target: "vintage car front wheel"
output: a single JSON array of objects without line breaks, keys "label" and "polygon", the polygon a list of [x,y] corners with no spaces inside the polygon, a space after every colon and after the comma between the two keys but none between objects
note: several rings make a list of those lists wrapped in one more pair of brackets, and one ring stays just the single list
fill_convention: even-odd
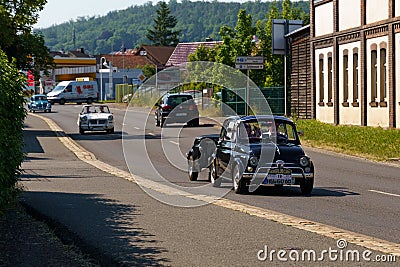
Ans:
[{"label": "vintage car front wheel", "polygon": [[221,177],[218,177],[217,170],[217,166],[215,160],[211,163],[211,164],[209,168],[210,169],[209,174],[209,179],[213,187],[220,187],[222,179]]},{"label": "vintage car front wheel", "polygon": [[307,179],[303,179],[300,183],[300,188],[303,195],[307,195],[311,194],[312,190],[313,190],[314,178],[305,178]]},{"label": "vintage car front wheel", "polygon": [[236,164],[234,167],[232,174],[233,188],[235,193],[238,194],[243,194],[248,193],[248,189],[246,181],[240,176],[242,176],[240,170],[239,165]]},{"label": "vintage car front wheel", "polygon": [[160,125],[160,121],[157,115],[155,117],[156,124],[155,124],[158,128]]},{"label": "vintage car front wheel", "polygon": [[190,181],[197,181],[198,175],[198,171],[197,173],[194,169],[194,161],[193,156],[190,156],[188,160],[188,172]]}]

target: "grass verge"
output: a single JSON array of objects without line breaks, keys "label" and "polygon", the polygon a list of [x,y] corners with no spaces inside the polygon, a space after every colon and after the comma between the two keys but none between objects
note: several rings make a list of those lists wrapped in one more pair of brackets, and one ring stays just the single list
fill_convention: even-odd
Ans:
[{"label": "grass verge", "polygon": [[308,146],[327,149],[350,155],[360,156],[366,158],[379,161],[389,161],[400,158],[400,130],[396,129],[385,129],[378,127],[365,127],[357,126],[335,125],[328,124],[313,120],[297,120],[296,122],[298,130],[304,130],[304,136],[301,137],[303,144]]}]

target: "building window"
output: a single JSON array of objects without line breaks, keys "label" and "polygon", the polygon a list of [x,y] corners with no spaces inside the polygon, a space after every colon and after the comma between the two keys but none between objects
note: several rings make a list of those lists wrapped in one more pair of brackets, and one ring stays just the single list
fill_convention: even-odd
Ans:
[{"label": "building window", "polygon": [[348,55],[346,54],[344,55],[343,56],[343,101],[342,105],[346,107],[348,107],[348,88]]},{"label": "building window", "polygon": [[324,61],[323,57],[320,56],[319,63],[319,105],[322,106],[324,105],[324,70],[323,72],[324,66]]},{"label": "building window", "polygon": [[333,106],[332,100],[333,90],[332,81],[333,83],[333,77],[332,60],[332,56],[329,56],[328,59],[328,106]]},{"label": "building window", "polygon": [[358,96],[359,92],[358,75],[358,53],[354,53],[353,56],[353,104],[351,105],[359,107],[358,106]]},{"label": "building window", "polygon": [[377,51],[375,50],[371,50],[371,93],[371,99],[370,106],[375,107],[377,106],[376,97],[377,99],[377,87],[378,89],[377,81],[378,83],[377,75],[378,71],[377,70]]},{"label": "building window", "polygon": [[386,48],[381,48],[380,51],[380,69],[379,67],[380,75],[380,106],[386,106],[385,103],[386,105],[385,101],[387,96],[387,84],[386,65]]}]

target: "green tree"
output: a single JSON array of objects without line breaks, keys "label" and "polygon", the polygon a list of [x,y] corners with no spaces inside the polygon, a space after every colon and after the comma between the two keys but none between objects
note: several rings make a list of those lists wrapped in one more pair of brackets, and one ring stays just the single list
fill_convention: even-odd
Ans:
[{"label": "green tree", "polygon": [[[279,1],[281,4],[281,12],[278,6],[278,1],[269,2],[269,10],[267,14],[267,21],[261,20],[257,20],[254,27],[252,17],[244,9],[238,11],[236,27],[232,28],[228,26],[221,26],[220,33],[223,43],[213,50],[213,55],[215,55],[215,61],[229,66],[234,67],[236,56],[263,56],[265,60],[263,71],[259,70],[250,70],[250,77],[258,86],[282,86],[284,83],[284,64],[282,55],[276,55],[272,54],[272,25],[273,19],[303,20],[306,24],[309,20],[309,16],[289,0]],[[202,60],[207,56],[203,47],[199,47],[197,51],[189,58],[191,61]],[[252,38],[255,35],[257,39]],[[209,61],[212,58],[208,57]]]},{"label": "green tree", "polygon": [[8,60],[4,52],[0,50],[0,85],[2,96],[0,99],[0,123],[0,184],[0,210],[14,199],[20,190],[17,185],[18,176],[22,173],[20,168],[24,155],[21,149],[23,146],[22,128],[26,113],[24,106],[24,100],[21,89],[26,80],[16,67],[15,62],[11,63]]},{"label": "green tree", "polygon": [[[264,86],[282,86],[284,83],[284,57],[281,55],[276,55],[272,54],[272,25],[273,19],[301,20],[303,20],[303,24],[309,22],[309,15],[302,11],[293,3],[289,0],[282,1],[282,8],[280,13],[276,0],[271,3],[269,11],[267,15],[267,21],[265,30],[263,33],[263,38],[259,38],[261,43],[259,47],[260,51],[257,52],[265,57],[265,75]],[[261,32],[263,30],[257,29]]]},{"label": "green tree", "polygon": [[172,46],[178,44],[179,41],[178,36],[180,32],[171,30],[176,26],[177,22],[176,18],[170,14],[170,10],[168,6],[165,2],[160,2],[160,6],[157,12],[157,16],[154,20],[154,24],[155,24],[153,29],[149,29],[146,36],[154,45],[159,46]]},{"label": "green tree", "polygon": [[28,69],[34,71],[36,78],[40,70],[47,70],[52,63],[52,60],[46,47],[43,36],[39,33],[32,33],[32,28],[38,19],[38,12],[42,10],[47,2],[46,0],[32,0],[28,1],[20,0],[0,0],[0,49],[4,51],[10,61],[14,58],[16,59],[15,64],[18,69]]},{"label": "green tree", "polygon": [[188,58],[190,62],[197,61],[211,61],[211,62],[215,61],[216,55],[216,49],[214,48],[207,47],[203,45],[200,45],[193,54],[190,54]]},{"label": "green tree", "polygon": [[137,68],[141,68],[144,75],[145,75],[147,79],[151,78],[152,76],[156,74],[156,68],[155,66],[150,64],[148,64],[141,66],[137,66]]}]

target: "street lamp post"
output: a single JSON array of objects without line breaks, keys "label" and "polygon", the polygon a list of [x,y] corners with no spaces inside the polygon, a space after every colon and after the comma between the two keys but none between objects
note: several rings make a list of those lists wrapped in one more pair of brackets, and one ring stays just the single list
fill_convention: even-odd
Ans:
[{"label": "street lamp post", "polygon": [[[108,66],[109,68],[109,92],[112,92],[113,88],[113,79],[112,77],[113,67],[111,62],[110,61]],[[105,100],[107,100],[107,94],[105,94]]]},{"label": "street lamp post", "polygon": [[100,92],[101,90],[100,95],[101,93],[100,98],[102,102],[103,99],[103,85],[102,72],[103,74],[102,70],[102,66],[106,63],[106,59],[105,57],[101,57],[100,62]]}]

